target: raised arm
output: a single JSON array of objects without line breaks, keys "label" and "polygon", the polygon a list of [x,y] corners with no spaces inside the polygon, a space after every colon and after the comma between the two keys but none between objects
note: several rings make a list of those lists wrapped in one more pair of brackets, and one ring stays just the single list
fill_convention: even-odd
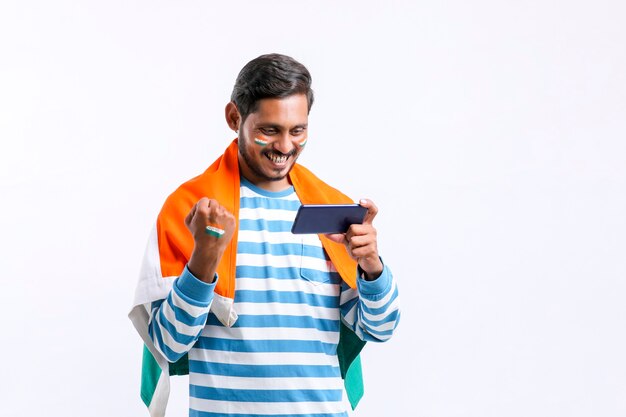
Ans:
[{"label": "raised arm", "polygon": [[234,216],[214,200],[203,198],[194,205],[185,219],[185,225],[194,237],[194,248],[188,263],[183,272],[176,280],[167,298],[158,302],[152,303],[150,320],[148,329],[150,337],[158,351],[169,361],[173,363],[189,351],[198,338],[205,324],[213,298],[217,277],[216,270],[226,247],[232,238],[236,222]]}]

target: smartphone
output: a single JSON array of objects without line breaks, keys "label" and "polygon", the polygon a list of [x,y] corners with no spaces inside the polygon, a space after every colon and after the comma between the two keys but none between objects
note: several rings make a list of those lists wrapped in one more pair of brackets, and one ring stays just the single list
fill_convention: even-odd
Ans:
[{"label": "smartphone", "polygon": [[301,205],[296,215],[291,231],[292,233],[297,234],[346,233],[351,224],[362,224],[367,210],[366,208],[357,204],[342,204],[338,205]]}]

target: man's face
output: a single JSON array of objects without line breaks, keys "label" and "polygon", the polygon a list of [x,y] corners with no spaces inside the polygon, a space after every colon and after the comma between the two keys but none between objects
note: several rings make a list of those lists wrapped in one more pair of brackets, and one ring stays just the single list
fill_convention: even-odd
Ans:
[{"label": "man's face", "polygon": [[282,190],[289,185],[287,176],[303,148],[307,138],[308,114],[308,107],[306,95],[302,94],[298,94],[280,99],[271,98],[259,100],[257,112],[249,114],[239,131],[239,142],[240,166],[243,176],[257,186],[272,191]]}]

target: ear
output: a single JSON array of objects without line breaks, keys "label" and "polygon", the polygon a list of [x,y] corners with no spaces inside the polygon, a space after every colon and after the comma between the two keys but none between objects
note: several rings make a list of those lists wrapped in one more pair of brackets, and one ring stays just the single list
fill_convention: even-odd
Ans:
[{"label": "ear", "polygon": [[235,103],[231,101],[226,105],[225,112],[226,121],[228,125],[233,131],[238,132],[241,118],[239,112]]}]

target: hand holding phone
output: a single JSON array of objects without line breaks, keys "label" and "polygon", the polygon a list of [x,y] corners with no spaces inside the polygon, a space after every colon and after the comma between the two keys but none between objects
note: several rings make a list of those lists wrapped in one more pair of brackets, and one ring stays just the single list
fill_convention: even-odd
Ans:
[{"label": "hand holding phone", "polygon": [[344,244],[351,257],[356,260],[359,266],[365,274],[365,280],[375,280],[382,272],[384,267],[378,253],[377,246],[377,232],[372,223],[378,212],[377,206],[370,200],[362,199],[360,202],[360,206],[366,209],[366,213],[361,224],[352,224],[345,233],[338,233],[326,234],[327,238],[337,243]]},{"label": "hand holding phone", "polygon": [[358,204],[341,204],[339,205],[301,205],[297,213],[291,231],[295,234],[305,234],[309,233],[314,234],[341,233],[346,233],[352,224],[362,224],[368,209]]}]

